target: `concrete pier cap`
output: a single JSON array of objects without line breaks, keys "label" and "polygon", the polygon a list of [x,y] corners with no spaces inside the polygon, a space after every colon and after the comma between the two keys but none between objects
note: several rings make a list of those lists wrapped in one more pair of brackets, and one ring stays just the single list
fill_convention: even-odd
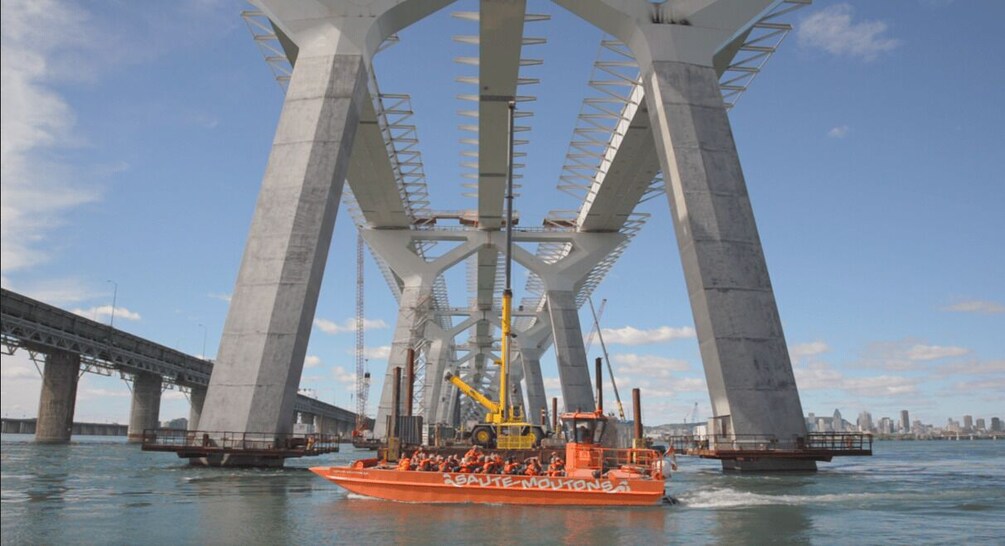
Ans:
[{"label": "concrete pier cap", "polygon": [[300,2],[290,2],[283,0],[251,0],[278,28],[302,50],[313,50],[329,55],[362,55],[368,67],[383,42],[393,34],[452,3],[455,0],[357,0],[350,2],[335,0],[319,0]]},{"label": "concrete pier cap", "polygon": [[713,67],[715,55],[738,37],[747,32],[760,17],[783,0],[672,0],[661,2],[647,2],[635,0],[552,0],[557,4],[622,41],[630,48],[643,71],[655,61],[674,61]]}]

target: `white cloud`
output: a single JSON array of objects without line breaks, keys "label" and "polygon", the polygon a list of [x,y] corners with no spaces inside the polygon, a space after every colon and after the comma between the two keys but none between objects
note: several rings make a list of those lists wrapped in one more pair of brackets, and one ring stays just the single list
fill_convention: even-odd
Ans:
[{"label": "white cloud", "polygon": [[118,319],[134,321],[142,320],[140,314],[129,310],[123,307],[117,306],[113,308],[111,305],[103,305],[86,309],[75,308],[71,312],[83,317],[98,321],[104,321],[105,318],[112,319],[114,309],[114,319]]},{"label": "white cloud", "polygon": [[223,293],[209,293],[207,297],[229,303],[231,302],[232,295]]},{"label": "white cloud", "polygon": [[937,371],[940,376],[980,375],[989,374],[997,375],[1005,377],[1005,359],[998,359],[988,361],[972,360],[947,364],[939,367]]},{"label": "white cloud", "polygon": [[631,353],[612,354],[611,358],[616,377],[622,375],[639,376],[649,378],[662,378],[669,377],[672,372],[686,371],[690,369],[689,363],[683,360],[651,355],[640,355]]},{"label": "white cloud", "polygon": [[364,349],[364,353],[366,358],[380,360],[389,358],[391,348],[388,344],[384,346],[372,347],[368,347]]},{"label": "white cloud", "polygon": [[[0,104],[0,184],[4,196],[0,208],[0,272],[24,271],[52,258],[59,250],[52,234],[65,224],[67,215],[75,208],[100,200],[104,191],[99,182],[128,167],[118,159],[105,166],[88,159],[72,161],[65,152],[102,144],[87,137],[86,130],[78,130],[74,107],[56,87],[60,84],[81,85],[99,81],[107,72],[121,66],[144,62],[173,49],[202,47],[239,24],[228,3],[197,0],[149,5],[129,2],[117,4],[114,16],[97,15],[85,9],[90,3],[59,0],[4,0],[0,29]],[[178,40],[177,28],[185,28],[185,40]],[[204,123],[211,123],[212,114],[206,114]]]},{"label": "white cloud", "polygon": [[950,357],[966,355],[971,351],[961,347],[949,346],[925,345],[917,344],[911,347],[907,352],[907,359],[914,361],[924,361],[935,360]]},{"label": "white cloud", "polygon": [[673,383],[674,390],[685,392],[698,392],[707,391],[706,383],[704,379],[699,377],[685,377],[675,380]]},{"label": "white cloud", "polygon": [[9,358],[5,354],[0,369],[0,376],[5,380],[41,380],[38,370],[28,358]]},{"label": "white cloud", "polygon": [[793,345],[789,346],[790,359],[794,362],[798,362],[805,358],[819,355],[828,352],[830,349],[828,345],[822,341],[815,341],[811,342]]},{"label": "white cloud", "polygon": [[860,395],[878,397],[910,395],[918,392],[919,379],[900,376],[885,376],[854,378],[847,378],[843,381],[842,388]]},{"label": "white cloud", "polygon": [[59,306],[95,298],[98,291],[92,289],[79,279],[75,278],[64,278],[62,279],[54,279],[34,280],[26,282],[20,282],[15,286],[5,282],[4,287],[23,294],[29,297],[51,305]]},{"label": "white cloud", "polygon": [[689,326],[676,328],[667,326],[663,326],[647,330],[641,330],[631,326],[626,326],[621,328],[611,329],[605,328],[601,330],[605,343],[609,345],[621,344],[626,345],[638,345],[659,343],[679,339],[692,338],[696,336],[694,328]]},{"label": "white cloud", "polygon": [[356,378],[354,373],[341,366],[336,366],[332,371],[332,375],[336,382],[340,383],[346,386],[354,386]]},{"label": "white cloud", "polygon": [[78,8],[55,1],[5,2],[0,33],[0,102],[2,106],[0,123],[0,182],[4,196],[0,210],[0,271],[13,271],[27,269],[50,258],[46,240],[48,234],[63,223],[62,216],[71,209],[99,198],[100,190],[74,182],[80,174],[72,177],[70,168],[54,157],[52,152],[81,146],[81,139],[74,133],[75,115],[71,107],[52,87],[52,83],[62,77],[51,58],[69,51],[90,49],[91,44],[85,33],[88,15]]},{"label": "white cloud", "polygon": [[[313,325],[327,334],[337,334],[355,332],[356,326],[355,319],[347,318],[340,323],[336,323],[326,319],[316,318]],[[364,331],[388,328],[388,324],[381,319],[364,319]]]},{"label": "white cloud", "polygon": [[122,389],[94,388],[95,387],[81,389],[78,391],[77,398],[78,402],[82,400],[91,400],[107,398],[124,398],[131,397],[131,393],[124,385]]},{"label": "white cloud", "polygon": [[980,300],[967,300],[941,308],[943,311],[954,312],[993,314],[1005,313],[1005,305],[996,302]]},{"label": "white cloud", "polygon": [[321,364],[321,358],[315,355],[309,355],[305,358],[304,367],[307,368],[313,368]]},{"label": "white cloud", "polygon": [[839,126],[836,126],[830,129],[827,134],[828,137],[840,139],[846,137],[850,131],[850,127],[847,125],[843,125]]},{"label": "white cloud", "polygon": [[879,54],[893,50],[902,43],[898,40],[885,36],[887,25],[881,21],[853,21],[854,8],[848,4],[836,4],[820,10],[805,18],[799,26],[797,33],[799,43],[804,46],[822,49],[833,55],[861,58],[867,61],[875,59]]},{"label": "white cloud", "polygon": [[870,343],[867,347],[863,359],[858,365],[870,368],[878,368],[895,371],[930,369],[932,361],[947,358],[963,356],[969,354],[970,350],[962,347],[933,345],[914,338],[908,338],[903,340],[878,342]]},{"label": "white cloud", "polygon": [[842,387],[843,378],[842,374],[833,369],[825,363],[821,362],[814,362],[806,365],[794,366],[793,370],[797,385],[800,390],[833,389],[837,389]]}]

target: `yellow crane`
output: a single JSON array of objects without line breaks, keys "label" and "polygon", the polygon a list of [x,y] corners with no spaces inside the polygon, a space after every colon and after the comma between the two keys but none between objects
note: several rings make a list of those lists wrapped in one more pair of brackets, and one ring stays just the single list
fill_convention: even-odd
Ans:
[{"label": "yellow crane", "polygon": [[502,337],[501,346],[502,358],[495,363],[499,366],[499,401],[495,402],[488,398],[454,374],[447,372],[444,379],[452,383],[462,392],[487,409],[485,421],[473,427],[471,435],[473,443],[487,447],[495,447],[501,449],[529,449],[537,446],[545,435],[543,427],[527,422],[507,396],[508,387],[507,383],[511,356],[510,343],[513,336],[511,329],[512,297],[511,280],[512,254],[513,204],[513,126],[515,114],[515,101],[509,101],[509,141],[506,212],[505,286],[502,298]]}]

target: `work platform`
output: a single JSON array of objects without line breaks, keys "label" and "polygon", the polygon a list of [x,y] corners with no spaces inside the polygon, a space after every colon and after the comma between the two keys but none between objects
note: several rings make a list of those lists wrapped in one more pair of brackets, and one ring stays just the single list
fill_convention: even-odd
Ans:
[{"label": "work platform", "polygon": [[797,437],[787,441],[781,441],[772,435],[739,435],[705,436],[692,435],[667,437],[670,446],[676,454],[728,461],[754,461],[776,459],[789,459],[828,462],[835,456],[872,456],[873,435],[866,433],[810,433],[805,437]]},{"label": "work platform", "polygon": [[284,459],[321,455],[339,451],[339,444],[342,439],[341,435],[293,433],[289,434],[242,432],[227,432],[173,429],[148,429],[143,432],[142,451],[174,452],[181,458],[189,459],[192,465],[215,466],[281,466]]}]

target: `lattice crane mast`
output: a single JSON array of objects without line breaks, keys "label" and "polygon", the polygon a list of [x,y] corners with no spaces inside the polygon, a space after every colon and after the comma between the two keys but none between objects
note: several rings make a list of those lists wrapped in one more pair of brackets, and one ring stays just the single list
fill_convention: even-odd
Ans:
[{"label": "lattice crane mast", "polygon": [[356,402],[356,422],[353,437],[362,436],[367,424],[366,411],[370,382],[370,374],[367,368],[367,362],[365,357],[364,330],[364,243],[361,231],[357,238],[356,258],[357,262],[356,295],[355,340],[356,390],[355,394]]}]

